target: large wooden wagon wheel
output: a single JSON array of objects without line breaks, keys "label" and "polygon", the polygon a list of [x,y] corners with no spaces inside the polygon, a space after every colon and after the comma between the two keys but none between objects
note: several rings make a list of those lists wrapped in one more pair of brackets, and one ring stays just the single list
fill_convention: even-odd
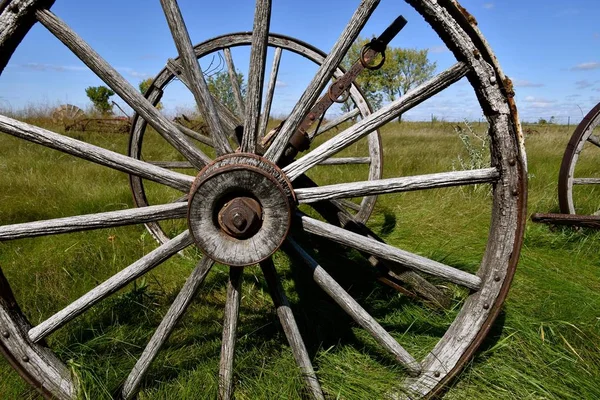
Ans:
[{"label": "large wooden wagon wheel", "polygon": [[600,195],[598,189],[600,182],[600,174],[598,174],[597,161],[600,154],[600,131],[598,127],[600,123],[600,102],[587,114],[575,130],[566,148],[561,165],[559,176],[558,189],[560,212],[567,214],[597,215],[600,210]]},{"label": "large wooden wagon wheel", "polygon": [[[236,128],[243,127],[244,101],[239,83],[236,77],[236,63],[233,58],[231,48],[252,45],[252,34],[247,32],[226,35],[211,39],[194,47],[194,53],[203,65],[211,65],[215,57],[220,57],[226,61],[227,69],[236,102],[234,109],[229,109],[216,98],[212,98],[218,108],[219,118],[232,137]],[[303,57],[321,66],[327,54],[316,48],[296,39],[281,35],[269,34],[268,46],[274,48],[274,52],[265,102],[261,116],[259,130],[259,137],[267,135],[268,116],[273,104],[281,60],[286,57],[297,58]],[[369,168],[361,174],[361,168],[356,168],[353,175],[357,180],[366,179],[380,179],[382,175],[382,164],[381,141],[378,131],[377,129],[356,143],[363,153],[349,157],[332,157],[322,161],[319,165],[328,166],[345,166],[365,165]],[[339,128],[343,124],[358,117],[364,118],[372,113],[368,100],[354,83],[349,90],[349,99],[354,105],[354,109],[339,116],[335,116],[311,130],[308,135],[313,138]],[[194,167],[188,162],[161,160],[153,160],[143,155],[143,146],[147,123],[136,113],[133,119],[129,156],[139,159],[143,159],[156,165],[173,169],[188,169]],[[159,104],[164,94],[165,88],[176,78],[181,79],[189,89],[189,84],[181,72],[180,59],[169,60],[166,66],[155,78],[144,96],[155,105]],[[356,221],[366,222],[371,214],[376,202],[376,196],[365,196],[358,202],[344,201],[340,204],[351,213]],[[152,204],[144,188],[144,181],[141,177],[132,175],[130,179],[134,200],[137,206],[142,207]],[[146,224],[148,230],[159,242],[163,243],[170,239],[158,222],[150,222]],[[180,125],[180,130],[189,137],[209,147],[214,147],[212,140],[200,133]],[[338,68],[334,73],[334,78],[340,78],[344,72]],[[174,200],[186,201],[185,197],[174,195]]]},{"label": "large wooden wagon wheel", "polygon": [[[136,395],[150,366],[216,261],[231,266],[226,297],[219,375],[219,398],[233,397],[234,379],[233,366],[243,267],[260,264],[296,361],[306,384],[306,394],[313,398],[325,398],[327,387],[322,389],[279,280],[272,255],[280,250],[304,265],[317,284],[405,370],[405,379],[399,380],[393,395],[414,398],[433,395],[466,363],[486,335],[505,298],[514,273],[522,241],[526,198],[524,151],[511,86],[477,28],[475,20],[453,0],[408,0],[452,51],[457,60],[454,65],[382,109],[365,117],[317,147],[298,128],[303,125],[348,49],[380,2],[375,0],[362,1],[295,107],[265,150],[259,145],[262,90],[267,45],[273,36],[269,37],[270,1],[258,0],[256,6],[248,86],[240,147],[238,152],[207,88],[176,0],[161,0],[180,57],[179,66],[211,131],[210,140],[218,158],[212,159],[189,139],[61,20],[49,10],[52,0],[15,0],[0,2],[0,71],[33,24],[39,22],[57,37],[200,172],[194,177],[79,141],[5,116],[0,116],[1,132],[181,191],[189,200],[126,210],[0,226],[1,241],[172,219],[185,220],[185,229],[50,317],[32,326],[27,318],[28,310],[21,310],[3,273],[0,277],[0,349],[23,377],[49,397],[69,399],[77,397],[77,379],[44,339],[97,304],[188,246],[195,246],[205,255],[201,258],[122,385],[119,396],[130,398]],[[424,101],[444,90],[464,77],[468,79],[490,124],[491,165],[487,168],[321,186],[315,186],[305,175],[310,169]],[[297,205],[308,203],[330,215],[340,199],[476,184],[490,185],[490,231],[477,271],[461,270],[460,263],[435,261],[375,239],[342,210],[335,217],[347,220],[338,225],[315,219],[297,211]],[[435,344],[419,351],[419,360],[405,343],[410,333],[388,331],[342,288],[320,264],[315,253],[304,244],[329,240],[433,277],[464,294],[455,317]],[[383,51],[379,41],[369,51]],[[296,159],[297,152],[308,147],[307,152]]]}]

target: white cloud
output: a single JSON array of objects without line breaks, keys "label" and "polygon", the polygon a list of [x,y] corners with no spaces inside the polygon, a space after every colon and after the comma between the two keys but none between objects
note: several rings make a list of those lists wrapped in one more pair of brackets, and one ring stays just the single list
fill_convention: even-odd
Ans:
[{"label": "white cloud", "polygon": [[586,89],[591,87],[594,86],[594,83],[586,80],[575,81],[576,88],[581,90],[582,89]]},{"label": "white cloud", "polygon": [[570,68],[571,70],[576,71],[580,71],[593,70],[600,69],[600,62],[585,62],[587,63],[582,63]]},{"label": "white cloud", "polygon": [[37,71],[44,71],[65,72],[84,71],[89,69],[87,67],[81,66],[58,65],[38,63],[26,63],[18,65],[21,68]]},{"label": "white cloud", "polygon": [[531,82],[527,80],[513,79],[512,81],[514,86],[517,87],[543,87],[546,86],[542,83],[537,83]]},{"label": "white cloud", "polygon": [[494,8],[495,4],[493,3],[484,3],[483,7],[486,9],[490,9]]},{"label": "white cloud", "polygon": [[289,84],[283,81],[279,80],[277,80],[275,86],[279,88],[284,88],[289,86]]},{"label": "white cloud", "polygon": [[556,102],[556,101],[543,98],[541,98],[533,96],[526,96],[522,101],[521,99],[522,102],[527,104],[528,107],[535,108],[549,108],[554,106]]}]

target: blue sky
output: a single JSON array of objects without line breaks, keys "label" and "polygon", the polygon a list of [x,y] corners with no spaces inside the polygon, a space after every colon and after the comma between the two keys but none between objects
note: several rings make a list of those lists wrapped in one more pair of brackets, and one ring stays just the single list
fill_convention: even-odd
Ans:
[{"label": "blue sky", "polygon": [[[578,122],[585,113],[600,101],[600,2],[596,0],[547,1],[537,0],[465,0],[460,3],[475,16],[483,33],[496,54],[505,73],[514,81],[517,94],[517,103],[522,119],[531,121],[554,116],[558,122]],[[158,0],[105,0],[101,2],[74,0],[57,0],[52,10],[89,43],[135,86],[143,79],[154,75],[164,67],[167,59],[177,54]],[[0,80],[0,108],[20,109],[28,105],[56,105],[70,102],[84,108],[90,105],[83,90],[88,86],[101,85],[101,81],[41,26],[36,26],[13,57]],[[316,1],[310,0],[292,2],[274,0],[271,31],[296,37],[326,51],[331,48],[359,1],[353,0]],[[225,33],[251,30],[254,1],[211,1],[179,0],[194,44]],[[430,59],[438,63],[438,73],[456,61],[434,32],[410,6],[399,0],[383,1],[363,32],[363,37],[378,34],[398,15],[403,14],[410,23],[390,45],[429,50]],[[481,114],[472,90],[466,81],[461,82],[410,112],[406,118],[427,119],[433,115],[439,119],[454,121],[478,119]],[[314,65],[284,53],[273,109],[274,113],[282,115],[289,111],[314,72]],[[193,107],[193,99],[179,83],[171,84],[164,98],[166,112],[174,113]],[[246,75],[248,67],[243,59],[247,52],[235,49],[236,67]],[[219,59],[201,60],[203,69],[219,67]]]}]

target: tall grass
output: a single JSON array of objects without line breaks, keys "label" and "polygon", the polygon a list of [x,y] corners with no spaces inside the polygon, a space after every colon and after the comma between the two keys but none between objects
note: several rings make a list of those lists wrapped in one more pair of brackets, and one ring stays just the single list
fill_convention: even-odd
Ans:
[{"label": "tall grass", "polygon": [[[528,223],[520,265],[504,309],[481,350],[449,388],[447,399],[600,399],[600,271],[597,247],[600,233],[588,230],[552,229]],[[83,384],[82,399],[106,399],[113,395],[131,368],[198,259],[198,252],[191,248],[103,302],[52,335],[48,341]],[[157,246],[141,225],[0,243],[0,263],[30,321],[36,324]],[[133,207],[126,175],[4,135],[0,137],[0,224],[6,224]],[[313,284],[302,264],[277,252],[276,262],[323,387],[330,398],[359,399],[383,398],[405,376],[394,360]],[[490,216],[490,194],[486,191],[471,191],[454,188],[381,196],[369,225],[389,243],[466,270],[476,271],[485,248]],[[227,275],[227,268],[218,265],[209,275],[198,296],[152,366],[144,383],[140,399],[215,399],[217,391],[220,342]],[[303,385],[258,268],[245,268],[235,370],[236,399],[303,398]],[[355,252],[307,238],[302,241],[335,278],[417,358],[425,356],[455,317],[465,293],[449,285],[455,308],[439,310],[414,301],[376,283],[374,273]],[[392,123],[382,130],[385,177],[450,171],[470,154],[456,132],[456,123]],[[559,162],[571,132],[564,126],[543,126],[527,137],[530,180],[529,211],[557,211],[556,184]],[[38,399],[4,361],[0,361],[0,398]],[[320,184],[366,179],[366,167],[321,166],[310,172]],[[127,135],[69,132],[74,137],[123,153],[127,150]],[[145,160],[172,160],[178,156],[153,132],[144,147]],[[172,200],[181,194],[148,184],[148,197],[153,204]],[[357,144],[345,151],[344,155],[366,155],[364,145]],[[183,228],[184,222],[162,224],[172,234]],[[486,126],[475,124],[471,127],[477,135],[485,134]],[[23,116],[36,123],[35,116]]]}]

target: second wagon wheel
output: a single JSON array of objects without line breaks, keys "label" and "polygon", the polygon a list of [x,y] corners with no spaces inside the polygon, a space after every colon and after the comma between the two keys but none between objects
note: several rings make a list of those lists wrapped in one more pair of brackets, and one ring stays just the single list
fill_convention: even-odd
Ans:
[{"label": "second wagon wheel", "polygon": [[[417,11],[454,54],[456,63],[394,101],[319,144],[307,140],[302,129],[342,59],[381,1],[362,0],[295,106],[264,151],[258,143],[266,52],[270,38],[271,1],[258,0],[256,4],[240,152],[235,151],[206,83],[176,0],[160,0],[180,56],[179,65],[210,131],[216,159],[210,157],[181,133],[181,128],[164,116],[72,29],[48,9],[52,1],[16,0],[0,2],[0,70],[36,21],[59,39],[200,172],[193,177],[1,115],[0,132],[95,163],[181,192],[189,201],[37,221],[1,221],[0,239],[6,247],[23,239],[31,244],[35,237],[168,220],[182,221],[176,236],[115,273],[63,307],[53,303],[43,305],[52,311],[42,313],[23,296],[32,288],[19,288],[17,276],[26,261],[19,258],[21,251],[8,251],[13,258],[2,266],[0,277],[0,349],[22,376],[48,397],[75,399],[79,388],[78,363],[93,363],[89,358],[68,363],[71,354],[63,349],[98,332],[93,328],[81,334],[60,334],[83,318],[104,332],[107,321],[88,311],[178,253],[189,247],[188,254],[200,258],[153,334],[139,346],[132,346],[121,352],[102,352],[104,371],[94,375],[115,382],[114,374],[123,373],[108,393],[118,389],[117,397],[132,398],[141,390],[146,398],[162,383],[148,375],[153,361],[169,350],[168,339],[188,307],[195,309],[203,305],[191,303],[208,274],[222,267],[214,262],[229,266],[226,289],[211,296],[211,301],[224,300],[224,315],[218,371],[218,397],[232,399],[234,389],[245,391],[244,381],[239,382],[234,365],[236,338],[242,293],[242,279],[259,264],[305,387],[304,394],[317,400],[343,391],[329,374],[347,365],[335,360],[349,350],[353,362],[363,360],[368,366],[344,371],[344,376],[391,369],[394,377],[378,396],[421,398],[438,393],[472,356],[501,310],[515,270],[523,237],[526,198],[525,155],[511,86],[471,16],[453,0],[410,0],[406,3]],[[306,177],[314,167],[464,78],[469,82],[489,123],[490,164],[473,170],[448,170],[407,176],[395,169],[389,178],[315,186]],[[464,211],[443,206],[453,197],[458,208],[486,203],[469,210],[479,222],[485,213],[489,228],[475,239],[483,239],[477,258],[464,259],[472,249],[462,243],[451,256],[429,252],[419,256],[419,245],[428,239],[440,245],[458,239],[459,233],[445,230],[445,224],[432,231],[408,230],[385,243],[356,222],[343,227],[299,213],[297,205],[336,206],[338,200],[376,195],[404,219],[423,205],[437,204],[434,209],[417,211],[414,224],[454,217]],[[394,292],[382,308],[382,297],[376,294],[353,299],[353,284],[340,286],[331,265],[350,267],[354,258],[347,248],[428,276],[455,292],[453,308],[442,315],[422,311],[421,304],[406,302]],[[294,284],[281,285],[286,260],[305,272],[355,322],[353,342],[342,342],[347,350],[328,349],[311,358],[291,309],[303,306],[286,298]],[[398,32],[394,25],[363,53],[367,60]],[[403,196],[423,194],[429,188],[435,196],[402,202]],[[198,331],[209,326],[205,321],[192,321]],[[110,348],[124,344],[116,334]],[[470,223],[462,227],[465,235],[476,226]],[[208,354],[202,353],[193,362],[204,362]],[[101,256],[96,260],[98,269],[107,262]],[[287,380],[289,370],[274,376]],[[47,288],[41,285],[35,287],[37,296]],[[180,367],[176,379],[186,379]],[[198,386],[198,377],[187,384]],[[213,279],[210,289],[219,290]],[[400,8],[396,1],[387,6]]]},{"label": "second wagon wheel", "polygon": [[[232,49],[249,47],[252,43],[252,33],[235,33],[214,38],[194,47],[194,51],[201,64],[208,66],[209,73],[227,72],[235,101],[227,106],[217,97],[213,98],[221,120],[230,137],[235,137],[235,129],[243,128],[244,106],[243,90],[237,77],[240,65],[248,65],[247,55],[239,63],[234,60]],[[270,34],[268,40],[268,46],[273,49],[273,54],[265,100],[260,120],[259,133],[260,138],[268,134],[268,117],[276,99],[277,80],[281,73],[280,68],[282,59],[289,65],[302,64],[303,58],[312,61],[317,66],[321,65],[326,57],[325,53],[299,40],[282,35]],[[319,165],[343,168],[346,176],[351,176],[354,180],[371,179],[380,179],[382,175],[382,164],[381,143],[379,132],[375,130],[357,143],[351,151],[353,156],[332,157],[322,161]],[[364,118],[372,112],[368,101],[354,83],[349,90],[349,100],[354,105],[353,109],[338,116],[335,115],[320,124],[316,124],[309,132],[311,139],[339,130],[344,123],[357,118]],[[147,126],[147,122],[136,113],[133,119],[129,155],[163,167],[185,171],[194,168],[189,162],[172,160],[153,160],[152,151],[144,152],[144,138]],[[167,87],[176,77],[189,87],[189,83],[181,73],[180,58],[168,61],[166,67],[156,76],[145,95],[155,106],[164,98]],[[377,196],[367,196],[356,202],[342,199],[342,204],[358,222],[366,222],[374,208]],[[207,129],[190,129],[180,120],[179,129],[185,134],[207,148],[212,150],[214,144]],[[146,192],[143,179],[138,176],[131,176],[132,191],[136,205],[143,207],[153,203]],[[156,221],[145,224],[149,231],[162,244],[170,238]],[[183,201],[187,199],[174,191],[172,199]],[[343,71],[338,68],[334,73],[335,78],[342,77]]]},{"label": "second wagon wheel", "polygon": [[560,212],[568,214],[597,215],[600,210],[600,171],[598,167],[600,159],[600,102],[588,113],[577,127],[570,139],[564,154],[559,175],[558,189]]}]

